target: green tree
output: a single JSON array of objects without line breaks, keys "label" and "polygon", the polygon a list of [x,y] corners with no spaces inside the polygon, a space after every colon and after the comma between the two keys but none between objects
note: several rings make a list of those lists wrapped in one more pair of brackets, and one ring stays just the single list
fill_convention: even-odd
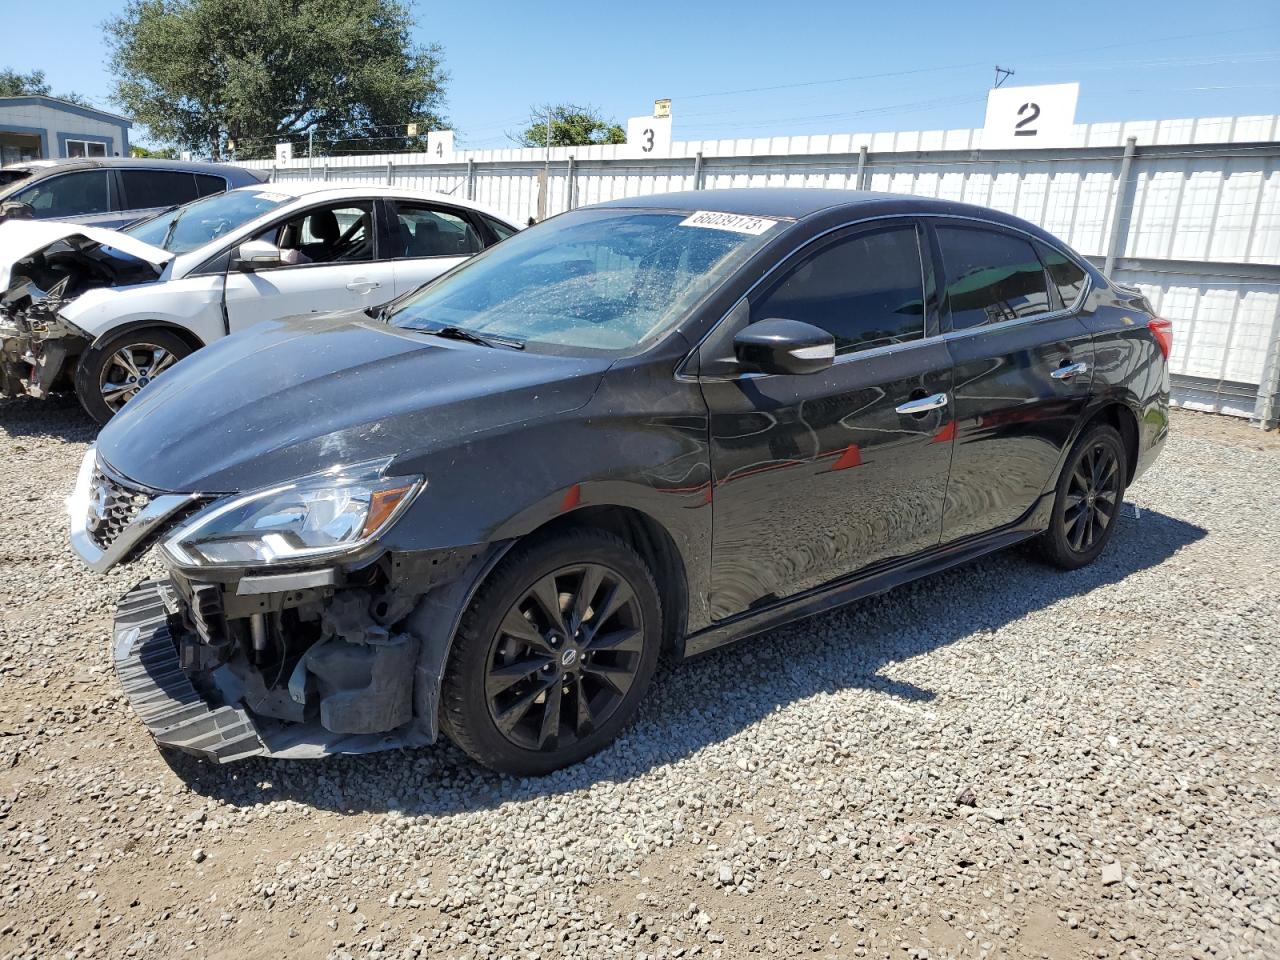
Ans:
[{"label": "green tree", "polygon": [[547,147],[547,119],[550,114],[551,146],[579,146],[599,144],[621,144],[626,142],[626,134],[623,128],[612,120],[605,120],[596,108],[567,104],[530,107],[529,127],[512,139],[526,147]]},{"label": "green tree", "polygon": [[[37,95],[54,96],[47,81],[44,70],[34,70],[24,75],[11,68],[0,68],[0,97],[29,96]],[[91,105],[87,99],[77,93],[57,94],[59,99],[86,106]]]},{"label": "green tree", "polygon": [[395,0],[130,0],[122,15],[104,25],[112,51],[111,62],[117,76],[115,99],[158,140],[177,144],[219,160],[232,139],[238,158],[271,156],[277,142],[292,141],[298,156],[314,129],[317,153],[387,152],[415,147],[423,137],[407,138],[405,124],[416,121],[421,132],[441,128],[445,80],[440,47],[414,45],[409,34],[413,23],[408,10]]},{"label": "green tree", "polygon": [[130,144],[130,156],[136,158],[165,159],[179,159],[179,151],[174,148],[170,147],[155,149],[150,149],[137,144]]}]

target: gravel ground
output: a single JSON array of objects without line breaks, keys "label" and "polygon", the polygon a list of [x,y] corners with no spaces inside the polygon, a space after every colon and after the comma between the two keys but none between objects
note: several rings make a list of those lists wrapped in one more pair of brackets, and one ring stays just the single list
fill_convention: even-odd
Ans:
[{"label": "gravel ground", "polygon": [[81,568],[66,545],[62,504],[91,428],[70,402],[0,404],[0,957],[27,957],[632,957],[1274,957],[1280,954],[1280,630],[1280,441],[1239,423],[1180,413],[1163,459],[1130,495],[1141,508],[1094,567],[1066,575],[1036,565],[1014,551],[661,672],[638,721],[618,744],[585,764],[539,781],[504,780],[475,767],[452,746],[315,763],[254,761],[223,769],[159,754],[118,692],[104,645],[114,600],[147,571],[139,566],[99,578]]}]

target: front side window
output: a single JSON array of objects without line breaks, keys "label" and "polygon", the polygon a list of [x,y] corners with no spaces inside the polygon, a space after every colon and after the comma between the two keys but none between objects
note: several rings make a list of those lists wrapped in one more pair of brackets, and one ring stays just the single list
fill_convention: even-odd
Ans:
[{"label": "front side window", "polygon": [[197,199],[198,195],[194,176],[189,173],[159,170],[124,170],[120,172],[123,180],[125,200],[129,208],[139,210],[151,208],[181,205]]},{"label": "front side window", "polygon": [[396,220],[392,226],[393,257],[399,258],[455,257],[473,254],[481,250],[481,243],[472,224],[461,216],[437,207],[396,201]]},{"label": "front side window", "polygon": [[687,212],[604,209],[567,212],[495,245],[397,305],[388,319],[394,326],[430,330],[446,326],[558,348],[615,353],[631,350],[665,332],[784,225],[761,220],[756,233],[700,224]]},{"label": "front side window", "polygon": [[752,304],[752,321],[774,318],[802,321],[830,332],[835,339],[837,355],[920,339],[924,334],[924,305],[920,251],[915,227],[907,225],[852,236],[833,242],[792,269],[759,301]]},{"label": "front side window", "polygon": [[1020,237],[988,229],[939,225],[937,232],[946,274],[946,299],[949,305],[952,328],[958,330],[1041,314],[1051,310],[1044,269],[1030,242]]},{"label": "front side window", "polygon": [[267,189],[246,188],[201,199],[174,211],[141,222],[122,231],[142,241],[177,254],[193,251],[270,212],[293,198]]},{"label": "front side window", "polygon": [[1082,268],[1059,251],[1045,244],[1036,242],[1035,246],[1052,282],[1056,287],[1063,307],[1070,308],[1079,297],[1085,286],[1086,274]]},{"label": "front side window", "polygon": [[101,142],[69,139],[66,142],[66,157],[71,158],[101,158],[106,157],[107,153],[105,144]]},{"label": "front side window", "polygon": [[40,219],[103,213],[110,211],[111,175],[106,169],[66,174],[43,179],[12,195],[9,199],[30,205],[35,218]]},{"label": "front side window", "polygon": [[374,259],[372,202],[364,201],[311,209],[284,223],[275,225],[256,238],[273,243],[280,248],[286,266],[326,263],[368,262]]}]

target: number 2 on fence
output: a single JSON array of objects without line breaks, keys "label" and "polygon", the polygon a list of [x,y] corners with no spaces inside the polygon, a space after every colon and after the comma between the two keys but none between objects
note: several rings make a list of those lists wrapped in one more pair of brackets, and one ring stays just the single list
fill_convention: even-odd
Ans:
[{"label": "number 2 on fence", "polygon": [[1016,114],[1023,118],[1015,124],[1014,136],[1037,136],[1037,130],[1029,125],[1035,122],[1040,116],[1040,106],[1033,102],[1023,103]]}]

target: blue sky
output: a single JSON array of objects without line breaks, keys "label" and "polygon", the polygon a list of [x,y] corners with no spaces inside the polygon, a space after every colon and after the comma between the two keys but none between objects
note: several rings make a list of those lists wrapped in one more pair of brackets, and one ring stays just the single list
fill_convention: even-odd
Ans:
[{"label": "blue sky", "polygon": [[[742,2],[649,0],[645,3],[429,2],[413,3],[420,40],[441,43],[450,77],[446,110],[464,147],[505,147],[532,103],[568,101],[591,104],[617,120],[646,113],[657,97],[672,97],[676,139],[982,126],[985,98],[996,64],[1017,70],[1009,84],[1081,81],[1078,122],[1280,112],[1280,3],[1271,0],[1207,3],[1187,0],[1127,0],[1026,3],[902,2]],[[0,0],[0,65],[45,70],[55,90],[75,90],[110,109],[111,78],[99,23],[125,6],[124,0],[58,0],[56,30],[49,20],[51,6]]]}]

